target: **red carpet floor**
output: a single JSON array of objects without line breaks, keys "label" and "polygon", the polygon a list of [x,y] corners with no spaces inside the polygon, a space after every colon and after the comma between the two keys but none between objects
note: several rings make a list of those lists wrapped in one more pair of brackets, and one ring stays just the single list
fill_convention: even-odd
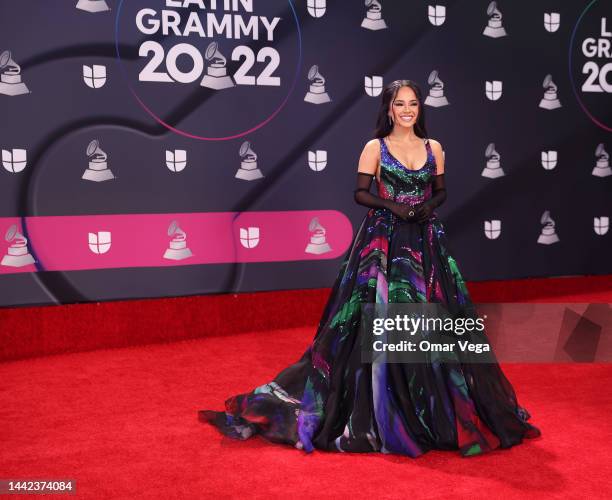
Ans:
[{"label": "red carpet floor", "polygon": [[78,498],[289,498],[611,498],[612,465],[612,365],[504,365],[504,369],[514,385],[520,401],[533,414],[533,421],[544,435],[509,450],[500,450],[484,456],[462,458],[454,452],[431,452],[417,459],[394,455],[318,452],[308,455],[289,446],[268,443],[258,436],[242,442],[223,437],[212,427],[197,421],[198,408],[221,409],[226,397],[266,382],[289,363],[297,360],[310,341],[315,328],[297,328],[280,331],[255,332],[170,343],[49,356],[0,364],[0,405],[2,437],[0,468],[1,478],[76,478]]},{"label": "red carpet floor", "polygon": [[[186,340],[210,336],[231,335],[257,330],[277,330],[317,325],[330,292],[330,288],[289,290],[149,299],[127,300],[73,304],[58,306],[0,308],[0,361],[10,361],[38,356]],[[523,302],[612,303],[612,275],[601,275],[476,282],[467,283],[474,302]]]}]

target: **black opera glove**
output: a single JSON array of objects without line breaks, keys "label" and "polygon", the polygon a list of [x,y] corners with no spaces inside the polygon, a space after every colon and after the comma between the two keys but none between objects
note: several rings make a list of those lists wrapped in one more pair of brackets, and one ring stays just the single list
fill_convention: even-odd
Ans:
[{"label": "black opera glove", "polygon": [[389,210],[394,214],[403,220],[412,222],[416,221],[416,209],[406,204],[396,202],[392,200],[379,197],[369,192],[373,180],[376,175],[358,172],[357,181],[357,187],[354,191],[354,198],[357,203],[370,208],[381,208]]},{"label": "black opera glove", "polygon": [[429,199],[421,203],[416,205],[416,218],[418,223],[424,223],[428,221],[432,214],[435,208],[439,207],[445,201],[447,197],[444,178],[444,173],[435,175],[432,184],[432,197]]},{"label": "black opera glove", "polygon": [[360,172],[358,172],[357,179],[357,187],[354,191],[354,199],[356,203],[371,208],[389,208],[387,204],[388,200],[379,197],[369,192],[373,180],[376,175]]}]

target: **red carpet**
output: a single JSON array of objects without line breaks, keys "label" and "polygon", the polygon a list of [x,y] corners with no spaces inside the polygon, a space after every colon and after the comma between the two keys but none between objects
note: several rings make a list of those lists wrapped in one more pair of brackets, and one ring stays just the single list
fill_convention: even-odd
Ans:
[{"label": "red carpet", "polygon": [[[78,498],[277,498],[281,497],[350,498],[610,498],[612,469],[612,366],[591,364],[539,365],[503,365],[521,402],[533,415],[533,421],[544,435],[514,448],[465,459],[452,452],[431,452],[417,459],[394,455],[337,453],[316,451],[310,455],[286,445],[271,444],[258,437],[242,442],[223,437],[212,427],[197,421],[197,409],[222,409],[225,398],[269,381],[278,371],[297,360],[312,339],[315,326],[208,336],[194,340],[65,354],[0,363],[0,402],[2,437],[0,478],[76,478]],[[599,301],[611,302],[609,293],[599,290]]]},{"label": "red carpet", "polygon": [[[231,335],[257,330],[273,330],[317,325],[330,291],[329,287],[317,289],[209,295],[173,298],[116,301],[37,307],[0,308],[0,361],[13,360],[45,355],[191,339],[214,335]],[[478,282],[467,283],[474,302],[612,302],[612,275],[603,275]],[[278,314],[285,310],[290,314]]]},{"label": "red carpet", "polygon": [[312,329],[292,329],[147,346],[62,355],[0,364],[0,404],[3,426],[2,477],[75,477],[79,498],[140,498],[275,497],[286,496],[328,498],[435,498],[452,495],[468,498],[609,498],[612,493],[609,480],[612,470],[612,390],[612,367],[599,365],[505,365],[505,371],[514,384],[521,403],[529,409],[544,436],[514,448],[465,459],[452,452],[431,452],[417,459],[392,455],[327,453],[318,451],[308,455],[289,446],[270,444],[258,437],[242,442],[220,436],[214,428],[196,421],[198,408],[221,409],[226,396],[252,389],[298,358],[310,340]]}]

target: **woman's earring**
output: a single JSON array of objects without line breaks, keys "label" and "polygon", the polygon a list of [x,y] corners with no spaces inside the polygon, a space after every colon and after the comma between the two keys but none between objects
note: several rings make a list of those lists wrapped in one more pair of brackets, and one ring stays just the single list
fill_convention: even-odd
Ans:
[{"label": "woman's earring", "polygon": [[388,119],[389,125],[393,125],[393,121],[391,117],[391,116],[388,115]]}]

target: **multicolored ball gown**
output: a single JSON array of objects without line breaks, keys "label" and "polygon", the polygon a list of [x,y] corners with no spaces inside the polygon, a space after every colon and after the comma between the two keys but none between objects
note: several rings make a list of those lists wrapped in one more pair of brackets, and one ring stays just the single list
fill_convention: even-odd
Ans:
[{"label": "multicolored ball gown", "polygon": [[[335,451],[396,453],[416,457],[431,449],[458,450],[462,456],[475,455],[501,447],[505,448],[540,435],[540,430],[528,423],[529,413],[519,406],[513,389],[497,363],[446,363],[432,359],[432,363],[361,363],[360,327],[361,303],[412,302],[440,302],[450,310],[472,303],[456,261],[447,250],[444,227],[434,211],[427,224],[407,223],[385,209],[369,209],[360,226],[342,263],[312,343],[298,361],[284,369],[271,381],[256,388],[252,392],[233,396],[225,401],[225,411],[199,410],[199,420],[213,424],[227,436],[244,440],[257,433],[273,442],[290,444],[307,452],[317,449]],[[412,205],[431,197],[431,181],[436,172],[435,158],[426,139],[427,161],[420,170],[410,170],[389,153],[381,138],[381,174],[377,184],[379,196]]]}]

